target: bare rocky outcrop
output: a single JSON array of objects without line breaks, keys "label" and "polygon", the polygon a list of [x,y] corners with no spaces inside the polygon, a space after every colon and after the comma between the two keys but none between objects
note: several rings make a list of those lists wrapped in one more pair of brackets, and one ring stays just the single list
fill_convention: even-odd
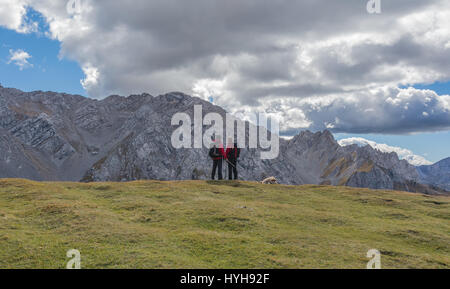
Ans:
[{"label": "bare rocky outcrop", "polygon": [[[175,128],[170,125],[172,116],[178,112],[187,112],[193,119],[193,107],[197,104],[203,105],[203,114],[215,112],[225,116],[226,111],[208,102],[177,92],[154,97],[148,94],[134,95],[127,97],[111,96],[99,101],[78,96],[51,92],[25,92],[15,89],[0,87],[0,177],[20,177],[37,180],[88,181],[125,181],[145,179],[172,180],[207,179],[210,174],[210,160],[206,149],[174,149],[171,144],[171,135]],[[377,151],[368,146],[364,147],[353,146],[341,147],[329,131],[315,132],[304,131],[290,140],[280,139],[280,156],[273,160],[260,160],[258,149],[243,149],[238,166],[241,179],[260,181],[273,175],[281,184],[308,184],[341,185],[379,189],[401,188],[405,190],[417,191],[417,186],[412,190],[409,185],[419,182],[419,175],[416,169],[405,161],[400,161],[395,153],[388,154]]]},{"label": "bare rocky outcrop", "polygon": [[450,191],[450,157],[440,161],[432,165],[425,166],[421,166],[417,168],[419,175],[419,181],[422,183],[431,185],[445,190]]}]

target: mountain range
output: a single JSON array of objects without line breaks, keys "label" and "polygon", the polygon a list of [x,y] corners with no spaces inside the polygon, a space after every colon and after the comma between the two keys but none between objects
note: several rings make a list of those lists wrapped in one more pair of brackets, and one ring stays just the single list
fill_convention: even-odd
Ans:
[{"label": "mountain range", "polygon": [[[177,128],[171,125],[172,116],[178,112],[184,112],[193,117],[195,105],[202,105],[204,114],[215,112],[225,117],[226,110],[207,101],[178,92],[155,96],[148,94],[132,95],[128,97],[113,95],[101,100],[96,100],[77,95],[41,91],[25,92],[12,88],[0,88],[0,178],[24,178],[41,181],[127,181],[144,179],[173,180],[209,179],[211,162],[208,156],[208,149],[175,149],[171,144],[171,134]],[[356,145],[343,147],[339,145],[330,131],[316,132],[304,131],[289,140],[280,138],[280,153],[278,158],[273,160],[260,160],[260,149],[243,149],[238,166],[241,179],[259,181],[269,176],[275,176],[280,183],[296,185],[304,184],[337,185],[378,189],[391,189],[432,194],[446,194],[450,184],[448,159],[433,166],[416,168],[404,160],[399,160],[396,153],[383,153],[368,146],[360,147]]]},{"label": "mountain range", "polygon": [[450,191],[450,157],[440,161],[432,165],[420,166],[417,168],[419,173],[419,181],[422,183],[431,185],[439,187],[448,191]]}]

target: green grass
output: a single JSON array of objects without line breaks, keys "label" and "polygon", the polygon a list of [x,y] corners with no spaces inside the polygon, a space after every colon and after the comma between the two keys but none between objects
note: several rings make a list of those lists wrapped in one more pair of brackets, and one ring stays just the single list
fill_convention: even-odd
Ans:
[{"label": "green grass", "polygon": [[263,185],[245,182],[213,182],[197,181],[175,182],[142,181],[127,183],[41,183],[22,180],[0,180],[0,268],[64,268],[68,260],[65,253],[70,249],[78,249],[81,253],[82,268],[365,268],[368,261],[366,254],[369,249],[378,249],[382,254],[382,268],[450,268],[450,198],[389,191],[377,191],[344,187]]}]

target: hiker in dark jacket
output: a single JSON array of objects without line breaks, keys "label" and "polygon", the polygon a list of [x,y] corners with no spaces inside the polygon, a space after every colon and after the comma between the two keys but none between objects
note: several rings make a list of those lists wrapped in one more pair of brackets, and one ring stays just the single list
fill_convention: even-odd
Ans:
[{"label": "hiker in dark jacket", "polygon": [[238,178],[237,165],[237,161],[240,156],[240,148],[238,148],[237,143],[234,143],[233,147],[227,147],[226,152],[226,157],[228,165],[228,174],[229,180],[232,180],[234,174],[234,180],[237,180]]},{"label": "hiker in dark jacket", "polygon": [[222,163],[224,156],[224,151],[223,147],[219,147],[219,148],[215,145],[213,145],[209,152],[209,156],[212,158],[213,162],[212,176],[211,177],[214,181],[216,173],[216,170],[218,170],[218,179],[221,180],[223,179],[222,170]]}]

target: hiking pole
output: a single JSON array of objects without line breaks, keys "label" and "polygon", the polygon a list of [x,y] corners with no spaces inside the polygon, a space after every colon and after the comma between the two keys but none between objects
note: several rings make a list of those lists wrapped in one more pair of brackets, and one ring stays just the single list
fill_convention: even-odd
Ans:
[{"label": "hiking pole", "polygon": [[234,168],[236,169],[236,166],[232,164],[232,163],[227,160],[229,159],[225,159],[226,162]]},{"label": "hiking pole", "polygon": [[[229,168],[229,166],[227,170],[226,168],[226,172],[228,173],[228,177],[231,173]],[[224,158],[225,162],[229,164],[229,165],[233,165],[227,160],[229,159]],[[226,180],[226,177],[225,178]]]}]

